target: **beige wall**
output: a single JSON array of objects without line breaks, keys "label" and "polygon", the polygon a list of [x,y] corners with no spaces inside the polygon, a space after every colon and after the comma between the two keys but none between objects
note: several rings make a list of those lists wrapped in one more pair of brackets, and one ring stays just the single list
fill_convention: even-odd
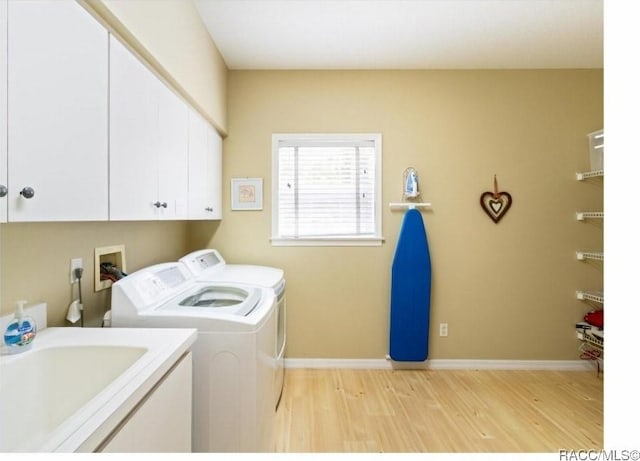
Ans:
[{"label": "beige wall", "polygon": [[183,222],[90,222],[86,223],[13,223],[0,225],[0,264],[2,268],[0,315],[15,312],[15,300],[26,299],[30,302],[45,301],[48,305],[48,321],[50,326],[64,326],[68,306],[76,296],[69,282],[70,259],[82,257],[84,265],[82,290],[87,326],[99,326],[103,315],[110,305],[110,289],[94,292],[94,248],[121,244],[125,244],[127,270],[131,272],[147,265],[174,260],[183,255],[187,239],[187,224]]},{"label": "beige wall", "polygon": [[[575,289],[601,287],[602,264],[576,262],[575,249],[602,249],[602,223],[576,222],[575,210],[602,208],[602,181],[576,182],[574,173],[588,168],[587,133],[603,126],[603,74],[597,70],[543,70],[539,71],[230,71],[228,86],[228,136],[224,145],[224,219],[221,224],[191,223],[189,229],[190,249],[211,246],[219,248],[230,262],[249,262],[283,267],[288,283],[288,357],[381,358],[387,354],[390,268],[403,212],[390,212],[387,203],[401,199],[403,169],[411,165],[418,169],[424,199],[433,203],[433,210],[424,213],[433,264],[430,358],[495,359],[576,359],[578,355],[573,326],[589,307],[575,299]],[[383,233],[386,239],[382,247],[351,248],[272,247],[269,242],[271,219],[271,135],[275,132],[381,132],[383,137]],[[264,177],[264,211],[229,211],[229,180],[233,177]],[[483,191],[493,191],[493,174],[498,176],[499,188],[513,195],[513,207],[497,226],[481,210],[478,199]],[[449,323],[449,337],[437,336],[439,322]]]},{"label": "beige wall", "polygon": [[92,10],[142,56],[175,88],[215,126],[223,136],[227,130],[226,111],[226,79],[227,68],[222,57],[203,24],[193,2],[184,0],[86,0],[81,1],[88,9]]},{"label": "beige wall", "polygon": [[[575,222],[575,209],[602,209],[601,181],[577,182],[573,174],[588,167],[585,133],[603,127],[602,71],[234,71],[228,73],[216,48],[208,39],[191,3],[178,0],[88,0],[89,4],[116,30],[126,38],[223,132],[230,132],[224,147],[224,220],[220,223],[94,223],[4,224],[0,226],[1,312],[11,312],[16,298],[48,300],[52,325],[62,324],[71,295],[67,279],[69,259],[83,256],[86,265],[93,260],[93,247],[124,242],[130,271],[152,263],[178,258],[185,250],[211,246],[220,248],[230,262],[250,262],[284,267],[288,283],[288,357],[383,357],[387,352],[389,272],[402,213],[389,211],[386,203],[400,199],[402,171],[408,166],[417,167],[425,200],[433,201],[433,210],[424,213],[432,252],[433,276],[431,358],[575,359],[577,355],[572,325],[588,308],[575,299],[575,289],[601,285],[602,265],[575,261],[575,249],[601,249],[602,224]],[[270,247],[271,134],[275,132],[380,132],[383,136],[383,246],[363,248],[318,248]],[[259,212],[229,212],[229,178],[255,176],[265,178],[265,209]],[[496,226],[477,205],[480,193],[492,189],[493,173],[498,175],[500,188],[513,194],[514,204],[508,215]],[[96,296],[85,280],[85,300],[95,322],[108,303],[105,292]],[[449,322],[449,338],[438,338],[435,333],[439,322]]]}]

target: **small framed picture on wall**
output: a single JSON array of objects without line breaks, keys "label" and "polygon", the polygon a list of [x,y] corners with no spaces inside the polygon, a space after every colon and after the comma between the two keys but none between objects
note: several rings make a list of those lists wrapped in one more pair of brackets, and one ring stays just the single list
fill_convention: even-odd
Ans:
[{"label": "small framed picture on wall", "polygon": [[263,186],[263,182],[262,178],[233,178],[231,181],[231,210],[263,210],[263,196],[262,192]]}]

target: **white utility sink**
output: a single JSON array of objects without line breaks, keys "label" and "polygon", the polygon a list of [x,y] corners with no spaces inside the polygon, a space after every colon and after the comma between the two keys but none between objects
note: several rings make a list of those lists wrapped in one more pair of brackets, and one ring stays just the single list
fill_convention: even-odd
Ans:
[{"label": "white utility sink", "polygon": [[17,354],[0,356],[0,452],[68,452],[96,450],[141,400],[190,348],[197,336],[196,329],[80,328],[46,328],[38,333],[30,350]]}]

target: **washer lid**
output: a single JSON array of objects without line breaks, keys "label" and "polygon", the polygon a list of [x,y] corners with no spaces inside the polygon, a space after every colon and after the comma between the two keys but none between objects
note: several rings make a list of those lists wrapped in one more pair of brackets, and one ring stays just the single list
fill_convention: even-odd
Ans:
[{"label": "washer lid", "polygon": [[206,314],[223,313],[245,316],[252,312],[258,304],[260,300],[260,293],[256,290],[250,287],[242,287],[226,285],[206,284],[195,284],[194,290],[183,294],[176,298],[176,302],[167,304],[160,308],[161,310],[172,309],[180,310],[183,315],[190,313]]}]

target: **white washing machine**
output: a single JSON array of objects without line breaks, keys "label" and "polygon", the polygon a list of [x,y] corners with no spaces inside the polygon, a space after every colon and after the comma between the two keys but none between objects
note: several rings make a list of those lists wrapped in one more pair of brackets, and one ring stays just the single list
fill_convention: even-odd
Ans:
[{"label": "white washing machine", "polygon": [[[272,452],[274,448],[273,430],[275,414],[273,406],[276,324],[276,300],[273,290],[240,283],[206,282],[198,281],[183,263],[175,262],[151,266],[128,275],[112,285],[112,327],[189,327],[198,329],[198,338],[193,347],[193,406],[192,449],[196,452]],[[169,420],[157,424],[172,424]]]},{"label": "white washing machine", "polygon": [[286,344],[286,302],[284,273],[282,269],[264,266],[237,264],[227,264],[219,252],[214,249],[203,249],[191,253],[183,257],[179,261],[184,263],[196,277],[197,280],[206,281],[245,283],[274,290],[277,301],[277,313],[276,370],[274,400],[276,409],[282,394],[284,379],[284,356]]}]

